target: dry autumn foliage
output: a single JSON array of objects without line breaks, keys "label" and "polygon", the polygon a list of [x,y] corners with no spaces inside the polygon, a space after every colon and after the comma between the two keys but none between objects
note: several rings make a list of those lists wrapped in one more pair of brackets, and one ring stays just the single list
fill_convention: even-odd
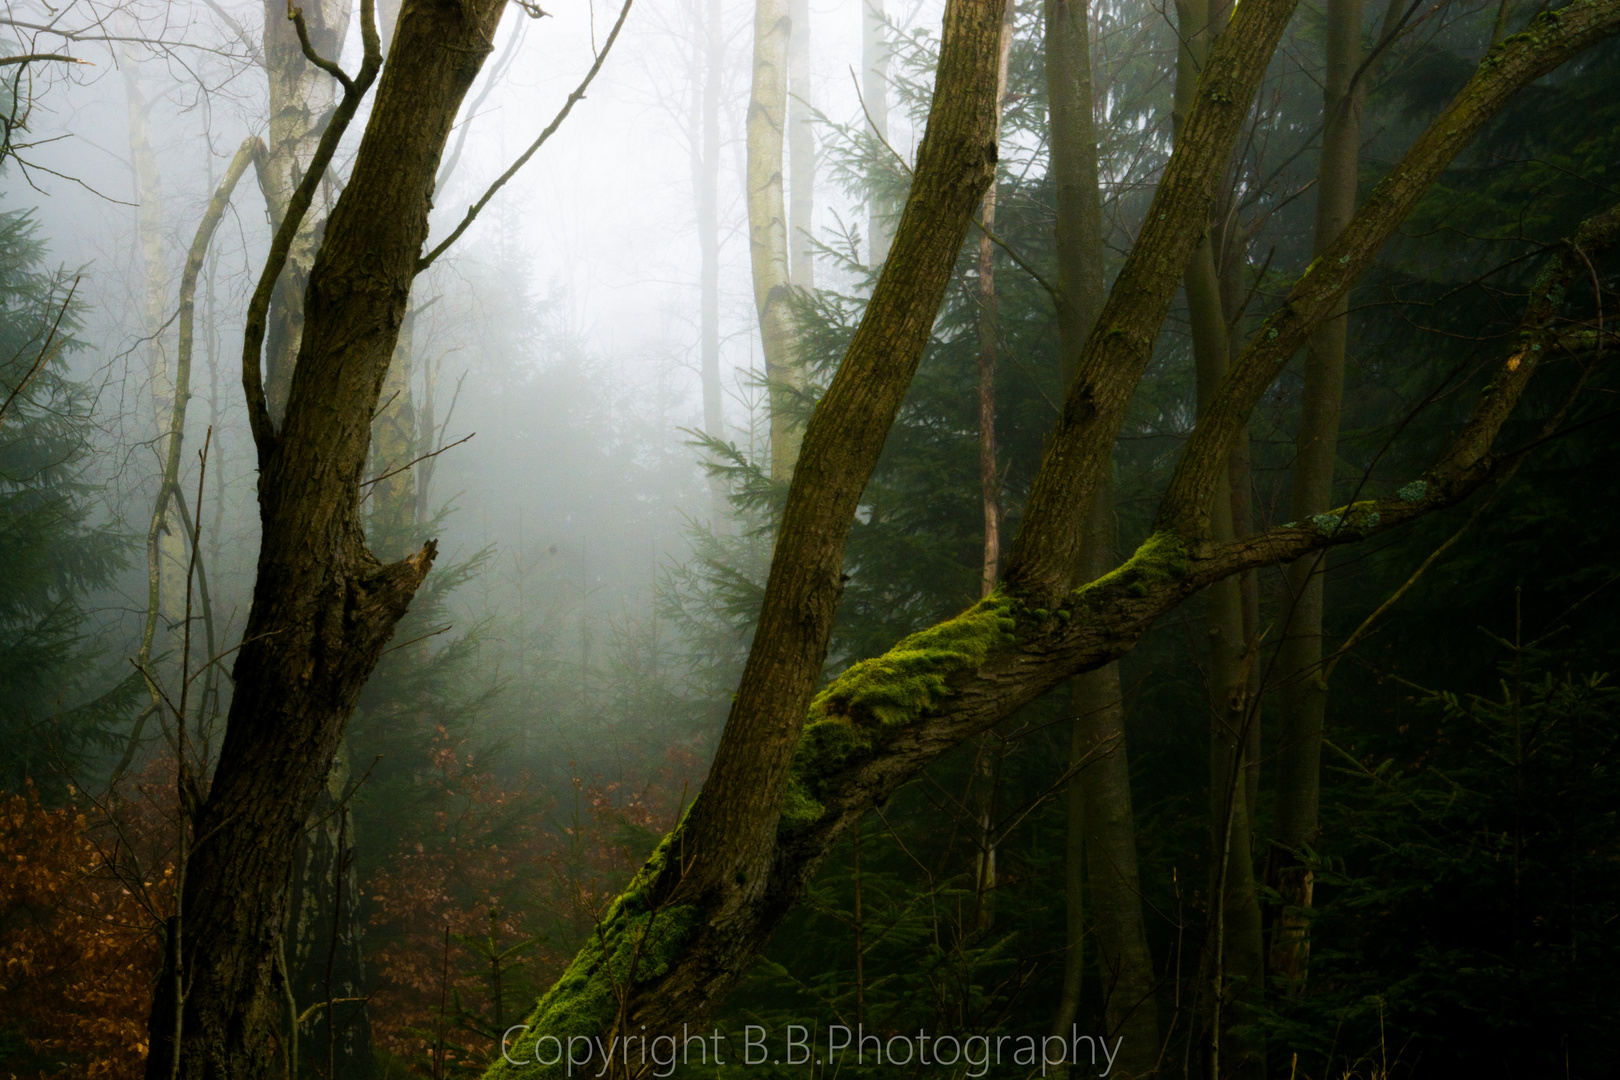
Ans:
[{"label": "dry autumn foliage", "polygon": [[142,1074],[147,1050],[146,1024],[153,975],[161,958],[161,915],[172,907],[173,861],[166,857],[166,837],[173,835],[161,808],[172,791],[159,764],[128,785],[130,798],[116,809],[116,824],[105,808],[71,793],[69,805],[48,808],[31,785],[19,792],[0,793],[0,1062],[0,1073],[22,1080],[88,1076],[100,1080],[134,1080]]},{"label": "dry autumn foliage", "polygon": [[380,987],[369,1003],[374,1047],[394,1064],[430,1076],[480,1071],[498,1054],[498,1031],[522,1018],[537,992],[552,982],[659,835],[675,825],[685,790],[680,778],[693,773],[696,756],[677,747],[642,782],[589,782],[576,776],[566,806],[522,780],[504,784],[447,745],[434,754],[435,769],[422,795],[434,804],[429,832],[407,840],[370,879],[370,957]]}]

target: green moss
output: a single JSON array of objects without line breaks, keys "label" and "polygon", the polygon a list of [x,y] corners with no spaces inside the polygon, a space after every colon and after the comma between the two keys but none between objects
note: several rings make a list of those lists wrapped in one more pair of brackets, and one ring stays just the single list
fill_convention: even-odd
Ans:
[{"label": "green moss", "polygon": [[781,819],[785,828],[812,824],[825,812],[819,797],[822,781],[871,755],[876,733],[887,727],[902,725],[936,708],[951,693],[947,679],[953,672],[980,667],[993,651],[1015,641],[1016,604],[999,590],[959,616],[903,639],[885,654],[853,665],[812,701],[804,731],[796,749]]},{"label": "green moss", "polygon": [[[570,1037],[601,1035],[617,1013],[619,994],[632,983],[646,983],[663,975],[672,967],[700,921],[697,907],[682,904],[654,911],[651,907],[651,891],[666,866],[669,850],[680,833],[679,827],[661,842],[628,887],[619,895],[599,924],[598,932],[587,941],[561,977],[541,999],[526,1022],[527,1030],[515,1031],[506,1053],[511,1060],[497,1062],[485,1075],[489,1079],[562,1075],[567,1065],[546,1066],[535,1062],[535,1045],[540,1036],[554,1036],[565,1044]],[[549,1040],[542,1056],[548,1059],[555,1054]]]},{"label": "green moss", "polygon": [[1132,596],[1146,596],[1152,587],[1172,583],[1185,577],[1190,570],[1186,548],[1179,538],[1168,532],[1156,532],[1148,537],[1123,565],[1108,574],[1076,590],[1073,596],[1078,604],[1084,604],[1088,595],[1122,587]]}]

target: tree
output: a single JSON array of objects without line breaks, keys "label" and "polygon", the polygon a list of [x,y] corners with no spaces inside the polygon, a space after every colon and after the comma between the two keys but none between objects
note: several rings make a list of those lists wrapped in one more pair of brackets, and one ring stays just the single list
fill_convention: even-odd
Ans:
[{"label": "tree", "polygon": [[0,577],[0,786],[16,792],[29,777],[54,795],[62,785],[59,769],[75,769],[110,746],[140,687],[138,675],[114,678],[110,689],[98,669],[96,644],[87,627],[86,599],[92,591],[107,585],[126,560],[129,539],[118,530],[95,522],[91,465],[92,388],[68,377],[65,355],[82,347],[75,335],[80,314],[72,301],[77,282],[41,268],[46,250],[31,216],[23,211],[0,212],[0,563],[7,569]]},{"label": "tree", "polygon": [[[1104,473],[1116,432],[1186,262],[1205,233],[1216,181],[1293,7],[1290,3],[1242,4],[1212,49],[1193,104],[1144,224],[1087,344],[1030,498],[1001,588],[968,611],[852,668],[811,700],[840,587],[840,562],[850,520],[922,346],[941,285],[988,178],[1001,4],[958,0],[948,6],[935,95],[912,189],[890,257],[846,357],[808,427],[782,521],[754,644],[708,782],[679,827],[667,837],[515,1039],[512,1058],[532,1062],[537,1038],[673,1031],[713,1010],[840,835],[934,757],[1074,674],[1118,658],[1160,616],[1205,587],[1243,571],[1387,531],[1465,497],[1503,467],[1491,445],[1535,368],[1540,344],[1555,337],[1545,295],[1526,316],[1527,343],[1516,347],[1462,429],[1418,482],[1318,518],[1223,543],[1211,538],[1210,505],[1227,470],[1232,445],[1254,404],[1437,176],[1514,91],[1620,27],[1620,4],[1579,3],[1538,18],[1530,32],[1503,41],[1377,188],[1329,252],[1310,267],[1230,366],[1208,401],[1158,510],[1155,532],[1119,569],[1095,582],[1078,584],[1079,526]],[[1590,222],[1572,243],[1605,244],[1620,214]]]},{"label": "tree", "polygon": [[[1620,0],[1578,0],[1501,44],[1232,364],[1193,434],[1160,507],[1156,532],[1116,572],[1079,584],[1080,528],[1181,273],[1207,223],[1213,187],[1294,5],[1286,0],[1241,5],[1214,49],[1147,220],[1086,344],[999,589],[967,612],[850,669],[811,703],[840,591],[843,548],[857,504],[918,361],[970,222],[995,169],[994,94],[1003,6],[998,0],[953,0],[947,7],[936,90],[909,200],[861,326],[808,427],[785,508],[755,640],[706,786],[532,1017],[515,1055],[531,1053],[539,1035],[675,1030],[717,1006],[839,836],[929,760],[1076,673],[1115,660],[1162,614],[1215,580],[1386,531],[1465,497],[1499,468],[1490,445],[1540,362],[1532,346],[1555,341],[1556,296],[1546,292],[1526,317],[1527,343],[1513,351],[1463,429],[1416,486],[1228,544],[1209,538],[1209,506],[1247,413],[1426,188],[1513,91],[1620,27]],[[373,415],[426,239],[430,185],[454,117],[503,10],[491,0],[454,4],[406,2],[352,173],[331,214],[306,290],[304,329],[283,423],[274,423],[264,394],[259,354],[271,289],[321,173],[381,65],[371,3],[362,4],[364,56],[281,223],[248,317],[243,377],[260,465],[263,544],[226,735],[212,789],[199,803],[174,956],[154,1009],[149,1076],[250,1077],[266,1074],[276,1005],[272,953],[286,909],[286,878],[298,832],[326,776],[355,698],[435,556],[434,546],[385,566],[364,547],[358,507]],[[1595,250],[1618,228],[1615,214],[1586,226],[1573,242]]]}]

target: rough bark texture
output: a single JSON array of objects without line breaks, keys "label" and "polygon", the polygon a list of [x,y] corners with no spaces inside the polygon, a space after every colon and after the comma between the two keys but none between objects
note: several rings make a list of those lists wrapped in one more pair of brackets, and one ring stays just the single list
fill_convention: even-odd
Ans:
[{"label": "rough bark texture", "polygon": [[788,58],[792,24],[788,0],[758,0],[755,10],[751,91],[746,124],[746,195],[753,290],[761,335],[770,410],[771,476],[784,482],[793,475],[803,434],[791,405],[804,383],[795,356],[795,331],[792,307],[791,257],[783,174],[784,130],[788,104]]},{"label": "rough bark texture", "polygon": [[1025,523],[1011,551],[1005,579],[1045,606],[1054,603],[1074,585],[1081,528],[1092,489],[1105,467],[1127,403],[1147,363],[1183,269],[1206,232],[1213,195],[1254,92],[1295,6],[1295,0],[1263,0],[1239,5],[1229,33],[1223,33],[1212,50],[1194,95],[1195,103],[1183,125],[1140,232],[1091,333],[1025,508]]},{"label": "rough bark texture", "polygon": [[[211,791],[195,816],[195,847],[182,890],[180,961],[185,992],[179,1047],[173,1043],[174,999],[163,993],[155,1000],[148,1076],[247,1080],[277,1069],[269,1050],[285,997],[273,974],[288,909],[288,885],[299,836],[329,773],[334,753],[361,687],[434,558],[433,544],[401,562],[383,565],[365,548],[358,501],[375,411],[424,240],[433,178],[451,123],[488,47],[504,5],[491,0],[417,0],[404,4],[391,54],[351,176],[333,211],[306,288],[302,340],[290,385],[284,425],[276,432],[264,415],[250,311],[249,358],[243,372],[261,465],[259,494],[262,542],[253,600],[234,670],[235,694]],[[367,33],[367,55],[375,55],[376,39]]]},{"label": "rough bark texture", "polygon": [[[1274,923],[1270,957],[1270,971],[1298,987],[1308,958],[1307,919],[1313,891],[1312,873],[1296,856],[1302,847],[1316,843],[1326,685],[1321,670],[1325,566],[1319,556],[1290,565],[1285,572],[1286,621],[1276,663],[1280,679],[1276,824],[1268,866],[1281,906]],[[1325,51],[1324,118],[1312,255],[1323,255],[1354,214],[1360,140],[1360,95],[1351,84],[1361,63],[1362,0],[1328,0]],[[1327,511],[1331,503],[1346,355],[1347,296],[1341,296],[1308,340],[1300,423],[1295,449],[1291,517],[1299,521]]]},{"label": "rough bark texture", "polygon": [[[309,166],[328,115],[335,102],[335,80],[306,60],[285,0],[264,0],[263,55],[268,81],[269,100],[268,163],[265,172],[265,195],[272,223],[278,223],[288,207],[294,191]],[[321,216],[307,215],[292,244],[271,305],[265,345],[266,388],[272,416],[281,422],[301,337],[304,316],[303,297],[320,239]],[[334,62],[340,54],[353,9],[352,0],[312,0],[301,7],[315,53]]]},{"label": "rough bark texture", "polygon": [[684,821],[606,916],[602,937],[590,944],[541,1003],[516,1057],[531,1053],[537,1035],[614,1030],[617,1022],[660,1032],[709,1014],[752,959],[824,853],[781,866],[776,826],[841,590],[843,548],[857,503],[923,351],[963,239],[995,166],[994,94],[1003,8],[1001,0],[953,0],[946,9],[937,88],[911,191],[894,245],[842,364],[807,429],[783,518],[751,654],[705,787]]},{"label": "rough bark texture", "polygon": [[[1239,116],[1270,55],[1290,4],[1244,3],[1218,44],[1137,250],[1094,332],[1036,489],[1042,494],[1024,527],[1025,575],[955,618],[902,640],[888,654],[855,665],[809,702],[839,590],[842,548],[856,504],[917,361],[972,213],[992,172],[991,92],[1002,5],[991,0],[954,0],[947,9],[937,90],[912,192],[891,255],[842,366],[812,419],[790,493],[756,638],[709,781],[682,824],[660,845],[511,1045],[514,1060],[532,1062],[538,1037],[668,1032],[709,1017],[844,832],[931,761],[1077,673],[1099,667],[1127,652],[1156,619],[1218,579],[1387,531],[1464,498],[1502,469],[1490,447],[1537,365],[1533,347],[1554,340],[1552,294],[1527,323],[1526,344],[1505,361],[1458,437],[1421,480],[1327,516],[1215,545],[1200,527],[1197,479],[1206,469],[1224,472],[1233,430],[1192,439],[1179,498],[1160,514],[1165,522],[1119,569],[1078,588],[1056,585],[1078,575],[1079,528],[1059,511],[1078,496],[1082,507],[1099,481],[1079,468],[1106,415],[1096,407],[1119,374],[1106,356],[1130,362],[1152,337],[1209,212],[1212,181],[1228,156]],[[1519,57],[1514,48],[1566,57],[1620,25],[1620,0],[1587,0],[1537,20],[1533,37],[1509,39],[1464,94],[1496,101],[1557,61]],[[1461,144],[1424,135],[1400,168],[1432,177]],[[1241,391],[1242,356],[1203,421],[1219,428]],[[1359,214],[1346,234],[1375,250],[1395,222],[1358,231]],[[546,1066],[501,1062],[490,1075],[544,1074]],[[1372,257],[1353,245],[1346,264]]]}]

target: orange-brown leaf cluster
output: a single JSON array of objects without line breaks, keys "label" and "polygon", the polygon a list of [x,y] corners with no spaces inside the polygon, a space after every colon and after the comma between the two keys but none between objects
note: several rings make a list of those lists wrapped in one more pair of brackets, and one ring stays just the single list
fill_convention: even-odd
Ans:
[{"label": "orange-brown leaf cluster", "polygon": [[[433,806],[426,832],[406,839],[370,879],[370,960],[381,984],[370,1008],[374,1045],[432,1075],[431,1056],[443,1052],[446,1074],[487,1064],[499,1050],[492,1032],[522,1020],[539,992],[552,982],[659,835],[673,826],[684,792],[676,777],[691,772],[692,756],[677,750],[644,784],[590,783],[577,777],[563,799],[538,791],[527,779],[504,784],[447,748],[434,755],[437,771],[422,796]],[[498,1003],[491,955],[531,941],[510,959],[523,961],[503,975]]]},{"label": "orange-brown leaf cluster", "polygon": [[8,1050],[0,1072],[18,1078],[92,1077],[107,1080],[135,1080],[142,1074],[147,1048],[146,1024],[153,978],[161,956],[161,919],[172,904],[173,863],[163,857],[153,834],[162,831],[149,802],[139,798],[113,821],[102,807],[46,807],[31,786],[20,792],[0,793],[0,1048]]}]

